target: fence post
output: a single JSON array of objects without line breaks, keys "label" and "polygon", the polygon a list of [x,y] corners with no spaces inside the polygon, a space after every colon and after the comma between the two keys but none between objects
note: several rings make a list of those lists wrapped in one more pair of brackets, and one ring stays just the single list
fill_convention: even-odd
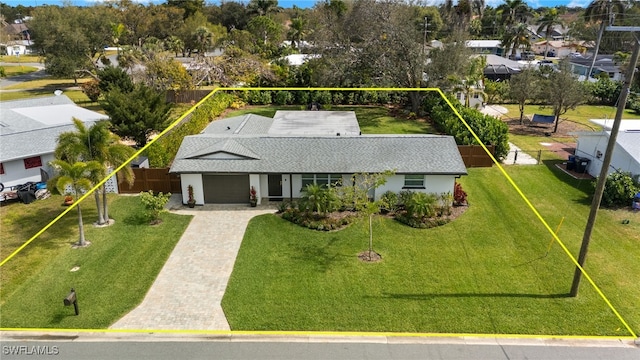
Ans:
[{"label": "fence post", "polygon": [[542,150],[538,150],[537,163],[538,164],[542,163],[541,162],[541,154]]},{"label": "fence post", "polygon": [[516,164],[518,155],[518,151],[516,148],[515,152],[513,164]]}]

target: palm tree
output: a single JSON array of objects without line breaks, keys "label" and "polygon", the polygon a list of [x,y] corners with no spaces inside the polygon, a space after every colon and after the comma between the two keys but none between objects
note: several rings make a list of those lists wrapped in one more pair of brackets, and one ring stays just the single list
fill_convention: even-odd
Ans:
[{"label": "palm tree", "polygon": [[472,7],[474,11],[474,12],[478,14],[480,20],[482,20],[483,16],[484,16],[484,12],[486,5],[486,4],[485,0],[472,0]]},{"label": "palm tree", "polygon": [[528,33],[527,24],[521,23],[516,26],[509,29],[504,33],[501,42],[501,46],[505,48],[505,57],[509,49],[511,49],[511,55],[515,55],[518,48],[524,47],[528,50],[530,48],[529,31]]},{"label": "palm tree", "polygon": [[[108,169],[118,167],[129,160],[135,152],[131,147],[120,143],[120,138],[109,131],[107,121],[99,121],[88,129],[83,122],[77,119],[73,119],[74,124],[76,131],[61,133],[58,138],[58,145],[55,152],[56,158],[67,162],[86,161],[96,161],[102,165],[101,171],[92,173],[95,177],[91,180],[95,183],[99,182],[107,176]],[[101,206],[98,192],[94,192],[98,212],[98,219],[97,224],[101,225],[109,223],[108,207],[105,184],[101,186],[102,198],[102,206]],[[121,174],[127,182],[132,183],[133,179],[133,170],[129,167],[123,167]]]},{"label": "palm tree", "polygon": [[[65,193],[65,189],[69,186],[71,186],[77,200],[80,194],[91,189],[93,184],[92,180],[96,174],[102,171],[103,167],[98,161],[91,161],[86,163],[82,162],[77,162],[71,163],[61,160],[54,160],[50,163],[58,172],[58,176],[54,179],[57,190],[61,193]],[[82,215],[80,204],[77,203],[79,231],[79,235],[78,246],[87,246],[85,238]]]},{"label": "palm tree", "polygon": [[210,48],[214,45],[215,41],[213,32],[212,32],[205,26],[199,26],[194,32],[192,36],[194,40],[195,48],[198,52],[198,56],[205,56],[206,50]]},{"label": "palm tree", "polygon": [[300,42],[306,37],[307,33],[307,24],[306,20],[302,17],[299,16],[291,20],[291,23],[289,27],[289,31],[287,35],[290,41],[292,46],[294,49],[299,48]]},{"label": "palm tree", "polygon": [[600,27],[598,32],[595,50],[591,64],[586,75],[587,80],[591,77],[591,73],[593,69],[598,53],[603,33],[606,26],[613,22],[613,14],[617,13],[619,14],[623,14],[625,10],[627,1],[623,0],[593,0],[588,6],[585,11],[584,16],[586,21],[595,23],[600,22]]},{"label": "palm tree", "polygon": [[549,41],[549,36],[553,31],[556,26],[563,26],[564,22],[560,19],[556,8],[550,8],[544,13],[542,17],[538,19],[537,23],[539,26],[539,30],[545,31],[546,44],[545,49],[544,57],[546,60],[548,51]]},{"label": "palm tree", "polygon": [[524,23],[526,20],[530,12],[529,8],[526,3],[522,0],[505,0],[505,3],[498,6],[497,9],[501,15],[501,19],[502,25],[508,28],[513,26],[518,23]]}]

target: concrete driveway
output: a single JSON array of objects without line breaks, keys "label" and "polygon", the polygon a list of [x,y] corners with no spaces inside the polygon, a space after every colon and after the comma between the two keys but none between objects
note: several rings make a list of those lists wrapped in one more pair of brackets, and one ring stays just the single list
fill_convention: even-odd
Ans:
[{"label": "concrete driveway", "polygon": [[229,331],[230,327],[221,307],[221,303],[248,221],[255,216],[276,211],[274,207],[262,207],[252,208],[247,205],[207,205],[189,209],[183,206],[171,206],[180,208],[174,213],[195,215],[141,304],[110,327],[110,329],[155,329],[178,330],[216,330]]}]

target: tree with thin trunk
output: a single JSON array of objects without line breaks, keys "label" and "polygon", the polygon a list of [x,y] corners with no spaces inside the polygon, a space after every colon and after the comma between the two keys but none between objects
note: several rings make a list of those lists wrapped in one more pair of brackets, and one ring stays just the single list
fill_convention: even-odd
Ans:
[{"label": "tree with thin trunk", "polygon": [[560,116],[566,113],[569,110],[574,108],[585,101],[587,92],[582,84],[571,71],[569,62],[566,59],[560,62],[558,71],[551,71],[546,78],[542,81],[541,92],[541,96],[548,106],[552,108],[555,119],[554,133],[556,133],[558,128]]},{"label": "tree with thin trunk", "polygon": [[556,8],[550,8],[544,13],[542,17],[538,19],[537,24],[539,25],[539,29],[545,32],[546,43],[544,57],[546,60],[548,51],[549,43],[549,39],[551,34],[554,30],[556,26],[563,26],[564,22],[559,17],[558,12]]},{"label": "tree with thin trunk", "polygon": [[513,75],[510,80],[509,93],[509,98],[517,102],[519,107],[520,116],[519,120],[521,125],[523,124],[524,110],[526,102],[534,98],[535,94],[539,93],[539,86],[537,72],[532,68],[523,68],[520,73]]},{"label": "tree with thin trunk", "polygon": [[[60,193],[66,193],[65,189],[70,185],[77,200],[84,191],[89,191],[93,185],[92,179],[95,178],[95,174],[102,172],[102,165],[95,161],[70,163],[62,160],[53,160],[51,164],[57,172],[57,176],[52,180]],[[76,205],[78,212],[79,238],[76,246],[87,246],[85,236],[81,209],[79,201]]]},{"label": "tree with thin trunk", "polygon": [[530,49],[530,42],[528,29],[526,24],[521,23],[516,26],[512,27],[506,31],[503,35],[501,42],[501,46],[505,49],[504,55],[506,56],[510,48],[511,50],[511,55],[516,55],[517,49],[521,48]]},{"label": "tree with thin trunk", "polygon": [[[109,168],[116,168],[128,161],[135,152],[131,147],[120,143],[119,137],[110,132],[106,121],[101,121],[88,128],[79,119],[73,119],[75,131],[61,133],[58,138],[58,144],[55,152],[56,158],[67,162],[88,161],[96,161],[102,165],[101,171],[91,173],[95,177],[91,179],[94,183],[98,183],[108,175]],[[102,194],[102,204],[97,190],[94,194],[98,212],[98,225],[108,224],[109,220],[106,188],[103,183],[100,190]],[[122,177],[131,184],[133,180],[133,173],[130,167],[124,167],[121,171]]]}]

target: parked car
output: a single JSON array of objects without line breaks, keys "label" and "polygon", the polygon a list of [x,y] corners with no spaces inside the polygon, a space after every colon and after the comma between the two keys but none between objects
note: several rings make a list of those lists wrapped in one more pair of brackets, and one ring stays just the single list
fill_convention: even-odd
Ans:
[{"label": "parked car", "polygon": [[521,56],[522,60],[531,61],[531,60],[535,60],[535,56],[534,52],[528,51],[526,51],[521,54]]}]

